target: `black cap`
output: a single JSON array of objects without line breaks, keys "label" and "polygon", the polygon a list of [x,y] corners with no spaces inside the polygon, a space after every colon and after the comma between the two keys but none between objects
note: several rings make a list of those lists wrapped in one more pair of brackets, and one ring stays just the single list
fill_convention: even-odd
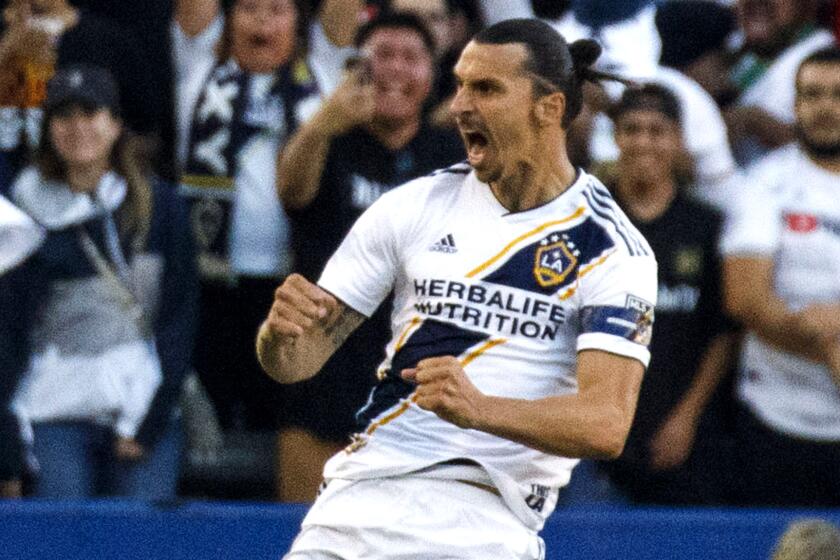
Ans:
[{"label": "black cap", "polygon": [[728,36],[736,29],[736,17],[731,9],[711,0],[683,0],[667,2],[658,6],[655,18],[655,22],[662,44],[660,63],[665,66],[681,68],[689,64],[704,54],[724,47]]},{"label": "black cap", "polygon": [[119,111],[119,97],[117,85],[110,72],[104,68],[87,64],[76,64],[59,69],[47,85],[47,94],[43,109],[48,113],[59,107],[72,103],[77,103],[89,107],[110,109],[116,115]]}]

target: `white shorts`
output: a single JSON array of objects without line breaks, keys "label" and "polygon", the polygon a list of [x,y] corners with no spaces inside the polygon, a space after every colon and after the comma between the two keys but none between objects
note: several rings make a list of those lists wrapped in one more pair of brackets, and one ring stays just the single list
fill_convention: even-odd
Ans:
[{"label": "white shorts", "polygon": [[433,560],[544,560],[544,543],[536,533],[523,525],[498,496],[491,492],[459,481],[405,476],[353,481],[336,479],[331,481],[316,501],[302,523],[302,529],[284,560],[428,559]]}]

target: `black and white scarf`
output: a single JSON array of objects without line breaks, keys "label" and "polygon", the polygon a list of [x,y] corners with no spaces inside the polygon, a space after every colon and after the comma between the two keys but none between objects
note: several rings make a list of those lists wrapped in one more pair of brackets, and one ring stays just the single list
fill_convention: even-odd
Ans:
[{"label": "black and white scarf", "polygon": [[205,83],[195,107],[191,124],[187,160],[180,184],[180,193],[190,200],[190,218],[197,245],[199,268],[204,279],[233,281],[228,259],[228,245],[235,191],[235,181],[240,164],[240,153],[254,136],[265,133],[284,138],[293,133],[297,126],[296,110],[299,103],[316,95],[318,91],[315,81],[304,62],[300,60],[283,66],[276,71],[268,95],[260,96],[254,90],[254,76],[240,69],[237,63],[232,59],[216,66]]}]

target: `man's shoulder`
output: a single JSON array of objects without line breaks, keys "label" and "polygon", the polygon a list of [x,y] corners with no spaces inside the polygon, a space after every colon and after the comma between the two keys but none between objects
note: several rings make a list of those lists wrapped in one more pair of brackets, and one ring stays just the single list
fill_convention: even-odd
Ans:
[{"label": "man's shoulder", "polygon": [[804,156],[798,144],[791,143],[771,151],[748,167],[745,172],[744,179],[747,187],[751,188],[782,187],[791,180]]},{"label": "man's shoulder", "polygon": [[598,178],[593,175],[583,172],[580,194],[582,206],[595,225],[609,237],[618,251],[634,257],[653,257],[653,252],[646,239],[621,208],[608,189]]}]

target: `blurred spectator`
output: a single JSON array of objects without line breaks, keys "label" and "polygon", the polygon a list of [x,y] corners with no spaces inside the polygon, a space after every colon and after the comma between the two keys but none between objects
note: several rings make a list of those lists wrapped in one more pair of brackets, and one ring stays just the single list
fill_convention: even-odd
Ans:
[{"label": "blurred spectator", "polygon": [[724,113],[739,164],[748,165],[772,149],[782,146],[794,139],[794,115],[795,75],[800,62],[811,53],[834,43],[833,35],[828,31],[817,27],[818,0],[737,0],[736,13],[742,41],[738,59],[731,70],[731,79],[738,94],[736,103]]},{"label": "blurred spectator", "polygon": [[[361,28],[355,43],[364,57],[347,75],[344,81],[310,121],[292,138],[281,161],[278,188],[292,219],[296,269],[313,282],[318,278],[325,264],[358,217],[383,193],[407,181],[455,163],[466,156],[457,134],[432,127],[424,120],[422,110],[433,83],[433,39],[419,18],[407,13],[387,12]],[[389,319],[390,299],[348,339],[315,379],[288,387],[291,398],[287,404],[292,427],[280,433],[279,450],[281,477],[280,497],[289,501],[313,500],[324,461],[348,443],[348,437],[357,427],[352,416],[362,405],[375,380],[373,374],[384,357],[383,350],[390,336]]]},{"label": "blurred spectator", "polygon": [[836,526],[823,520],[802,520],[790,524],[779,540],[773,553],[771,560],[840,560],[840,529]]},{"label": "blurred spectator", "polygon": [[123,495],[156,499],[174,498],[179,463],[180,431],[174,410],[184,376],[190,366],[196,291],[191,245],[186,219],[172,187],[149,177],[136,141],[121,121],[117,85],[107,70],[87,65],[72,65],[58,71],[48,86],[36,164],[23,170],[11,189],[14,201],[48,230],[44,245],[24,264],[10,289],[17,312],[0,316],[0,331],[9,334],[16,352],[3,355],[2,372],[26,371],[13,403],[23,425],[31,429],[33,453],[39,469],[35,495],[51,497],[80,497],[98,495]]},{"label": "blurred spectator", "polygon": [[655,18],[656,26],[662,42],[660,65],[680,71],[698,83],[712,96],[719,106],[723,107],[734,101],[737,93],[729,79],[729,54],[727,50],[728,43],[737,26],[734,10],[714,0],[669,0],[659,5]]},{"label": "blurred spectator", "polygon": [[[283,411],[282,388],[262,373],[255,356],[253,338],[280,280],[291,267],[287,220],[275,190],[275,177],[278,154],[298,125],[318,108],[318,78],[310,71],[313,63],[324,70],[340,56],[336,44],[352,42],[362,0],[324,0],[312,30],[293,0],[235,0],[224,12],[218,0],[180,0],[177,4],[172,28],[178,93],[179,160],[182,170],[181,191],[190,201],[190,221],[195,234],[202,283],[200,321],[195,366],[216,407],[223,427],[271,431]],[[311,38],[308,52],[303,36]]]},{"label": "blurred spectator", "polygon": [[151,92],[150,69],[132,34],[110,21],[79,10],[65,0],[9,0],[3,11],[4,28],[0,44],[0,154],[9,168],[8,175],[13,177],[27,161],[28,150],[37,146],[46,84],[57,68],[76,63],[87,63],[107,68],[117,80],[123,107],[122,117],[131,129],[144,134],[155,132],[160,123],[159,112]]},{"label": "blurred spectator", "polygon": [[[538,2],[541,13],[552,18],[548,21],[570,42],[583,38],[594,38],[602,45],[603,53],[599,62],[600,69],[626,76],[641,79],[649,77],[655,68],[659,58],[660,44],[654,21],[656,9],[652,0],[569,0],[556,2]],[[529,0],[480,0],[485,20],[488,25],[510,18],[537,16]]]},{"label": "blurred spectator", "polygon": [[152,129],[159,132],[160,141],[154,162],[154,169],[167,181],[175,182],[177,176],[174,168],[175,148],[175,124],[174,117],[175,107],[173,59],[169,25],[174,7],[172,0],[133,0],[129,2],[116,2],[112,0],[70,0],[73,5],[84,11],[110,19],[127,30],[135,39],[150,70],[147,77],[147,86],[143,92],[151,97],[146,101],[150,107],[155,109],[157,113],[147,115],[145,120],[156,123]]},{"label": "blurred spectator", "polygon": [[436,70],[433,88],[426,105],[430,107],[430,121],[437,126],[446,127],[454,127],[454,120],[449,109],[455,89],[453,68],[463,48],[480,26],[481,20],[475,0],[392,0],[391,7],[393,11],[412,13],[420,17],[433,35],[435,42],[435,64]]},{"label": "blurred spectator", "polygon": [[[605,55],[598,60],[598,69],[616,73],[629,80],[653,81],[665,86],[678,96],[684,120],[682,130],[684,144],[693,161],[694,179],[691,186],[691,194],[722,209],[726,206],[736,168],[722,115],[709,95],[693,80],[675,69],[659,66],[660,38],[656,25],[657,7],[648,1],[621,2],[602,0],[587,2],[573,0],[542,6],[540,12],[554,19],[549,22],[570,41],[582,38],[593,38],[603,45]],[[598,91],[591,87],[585,89],[587,105],[571,127],[569,148],[575,162],[582,166],[615,161],[619,151],[615,144],[612,123],[606,114],[611,99],[617,100],[624,88],[616,82],[608,92]],[[533,17],[534,11],[523,1],[501,2],[497,0],[481,0],[486,16],[491,21],[508,17]]]},{"label": "blurred spectator", "polygon": [[718,105],[731,102],[736,94],[728,78],[729,59],[726,50],[727,40],[736,28],[735,17],[732,9],[712,0],[671,0],[658,5],[655,21],[662,44],[660,63],[653,80],[671,89],[681,100],[683,120],[684,141],[694,161],[696,183],[693,194],[723,211],[730,205],[732,197],[737,195],[738,177],[736,163],[729,144],[727,129]]},{"label": "blurred spectator", "polygon": [[709,406],[727,369],[732,337],[721,309],[721,273],[718,246],[721,219],[713,210],[686,197],[678,183],[684,151],[681,132],[681,108],[675,95],[659,84],[627,89],[613,111],[616,141],[620,151],[613,188],[615,198],[651,246],[659,264],[656,324],[651,349],[651,360],[643,381],[634,421],[622,457],[604,465],[619,488],[636,503],[709,503],[715,500],[724,466],[718,461],[724,438],[715,406]]},{"label": "blurred spectator", "polygon": [[744,500],[753,504],[840,506],[840,361],[840,163],[840,48],[819,50],[804,60],[797,74],[795,107],[797,142],[770,154],[751,169],[745,180],[741,203],[727,227],[723,245],[726,306],[749,329],[741,353],[736,395],[743,408],[736,426]]}]

